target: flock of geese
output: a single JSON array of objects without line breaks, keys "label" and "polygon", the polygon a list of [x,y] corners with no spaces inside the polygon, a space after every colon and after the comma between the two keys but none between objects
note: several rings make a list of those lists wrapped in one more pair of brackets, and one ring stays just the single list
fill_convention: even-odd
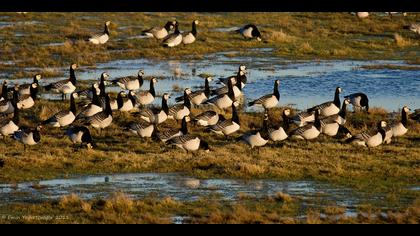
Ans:
[{"label": "flock of geese", "polygon": [[[236,74],[225,78],[220,78],[216,81],[223,86],[215,89],[209,87],[214,78],[208,77],[204,78],[204,89],[193,91],[189,88],[185,89],[183,95],[175,99],[178,103],[172,106],[168,106],[169,94],[163,94],[160,107],[150,106],[156,99],[155,84],[159,81],[153,76],[149,81],[149,90],[139,90],[144,87],[144,71],[140,69],[136,75],[112,79],[106,72],[102,73],[99,80],[91,85],[88,90],[77,90],[76,64],[71,64],[70,69],[70,74],[68,79],[45,85],[40,86],[41,75],[35,75],[32,83],[10,86],[7,81],[3,81],[0,102],[0,135],[4,137],[11,136],[26,147],[38,144],[41,140],[41,130],[44,126],[48,127],[65,128],[65,133],[74,145],[80,144],[93,149],[96,145],[88,127],[96,128],[102,136],[102,131],[111,125],[116,112],[130,112],[136,120],[120,125],[123,130],[133,133],[143,138],[150,138],[168,145],[176,146],[189,152],[193,152],[202,149],[210,152],[209,144],[198,136],[188,133],[188,122],[204,127],[205,131],[224,136],[228,139],[241,131],[240,115],[237,108],[241,103],[243,94],[243,89],[246,85],[248,72],[245,65],[240,65]],[[250,131],[241,135],[234,140],[246,142],[252,148],[265,146],[269,141],[280,142],[289,139],[302,139],[306,141],[316,139],[321,134],[332,137],[345,134],[347,142],[369,147],[375,147],[385,143],[390,143],[392,138],[404,135],[409,130],[407,125],[409,108],[405,105],[402,109],[401,119],[388,124],[382,120],[377,126],[359,134],[354,135],[345,127],[346,121],[347,105],[352,104],[356,112],[369,112],[369,99],[365,93],[356,93],[345,96],[342,104],[340,98],[341,88],[337,87],[334,92],[334,99],[293,115],[290,109],[283,109],[281,125],[273,121],[269,115],[271,109],[277,107],[280,101],[280,80],[275,80],[273,84],[273,90],[266,95],[247,103],[248,106],[261,106],[264,110],[264,119],[260,129]],[[62,94],[63,101],[70,94],[69,108],[61,111],[44,120],[34,128],[20,127],[19,122],[19,111],[34,108],[40,89]],[[180,128],[163,129],[159,126],[171,119],[182,122]],[[109,85],[117,86],[121,89],[115,100],[105,91]],[[200,114],[192,114],[191,108],[205,105],[212,105],[215,109],[206,110]],[[80,107],[76,106],[76,99],[89,100],[87,104]],[[227,115],[231,110],[231,118],[226,117],[217,111],[224,111]],[[298,127],[290,129],[293,124]]]}]

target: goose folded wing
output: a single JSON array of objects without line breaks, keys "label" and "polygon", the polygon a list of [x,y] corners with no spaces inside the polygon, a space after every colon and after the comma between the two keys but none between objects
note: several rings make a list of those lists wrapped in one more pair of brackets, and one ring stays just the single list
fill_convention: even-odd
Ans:
[{"label": "goose folded wing", "polygon": [[189,141],[194,140],[198,137],[196,137],[191,135],[183,135],[181,136],[175,137],[170,140],[167,141],[167,144],[172,145],[178,145],[183,144]]}]

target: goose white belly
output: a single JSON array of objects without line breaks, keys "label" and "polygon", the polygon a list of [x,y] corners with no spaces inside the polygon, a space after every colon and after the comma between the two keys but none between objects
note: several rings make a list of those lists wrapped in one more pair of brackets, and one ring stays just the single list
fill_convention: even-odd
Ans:
[{"label": "goose white belly", "polygon": [[176,112],[173,118],[177,120],[182,120],[184,117],[189,115],[190,114],[190,110],[186,107],[184,106],[182,110]]},{"label": "goose white belly", "polygon": [[197,120],[197,123],[202,126],[209,126],[217,124],[218,120],[219,122],[219,117],[220,116],[216,115],[207,120],[202,120],[204,119]]},{"label": "goose white belly", "polygon": [[147,137],[151,137],[154,130],[154,126],[153,125],[149,125],[149,126],[143,129],[139,129],[137,132],[138,135],[143,138]]},{"label": "goose white belly", "polygon": [[32,97],[28,97],[28,98],[24,100],[17,103],[18,110],[19,109],[28,109],[34,106],[35,104],[35,102]]},{"label": "goose white belly", "polygon": [[401,122],[393,126],[392,127],[392,132],[394,137],[402,136],[406,134],[408,130]]},{"label": "goose white belly", "polygon": [[356,97],[352,97],[350,100],[350,102],[353,106],[357,107],[361,107],[361,97],[359,96],[354,96]]},{"label": "goose white belly", "polygon": [[76,89],[76,87],[70,82],[68,82],[62,86],[59,90],[59,92],[61,92],[65,94],[69,94],[74,92]]},{"label": "goose white belly", "polygon": [[151,104],[154,100],[154,96],[150,93],[148,93],[142,96],[139,96],[139,103],[142,105],[146,105]]},{"label": "goose white belly", "polygon": [[166,121],[168,117],[166,113],[165,111],[164,113],[163,109],[157,116],[156,123],[158,124],[162,123]]},{"label": "goose white belly", "polygon": [[320,132],[315,126],[312,126],[311,128],[305,131],[301,134],[297,135],[293,135],[294,138],[303,139],[309,140],[317,138],[319,136]]},{"label": "goose white belly", "polygon": [[30,95],[30,86],[27,87],[19,89],[19,95],[21,96],[26,95]]},{"label": "goose white belly", "polygon": [[268,108],[273,108],[277,106],[278,102],[277,98],[274,95],[268,99],[265,100],[262,105],[264,105],[262,106],[266,108],[270,109]]},{"label": "goose white belly", "polygon": [[229,97],[228,95],[225,95],[221,98],[216,100],[214,104],[219,108],[221,109],[225,109],[231,106],[233,102]]},{"label": "goose white belly", "polygon": [[92,122],[91,126],[97,129],[103,129],[109,126],[109,124],[110,126],[113,120],[113,118],[110,114],[108,117],[103,120],[99,122]]},{"label": "goose white belly", "polygon": [[124,102],[122,107],[119,110],[123,112],[127,112],[131,111],[134,107],[132,102],[130,101],[132,100],[127,100],[129,101]]},{"label": "goose white belly", "polygon": [[313,114],[307,117],[301,118],[297,118],[292,121],[300,127],[305,126],[307,123],[312,122],[315,120],[315,115]]},{"label": "goose white belly", "polygon": [[10,121],[9,123],[4,126],[0,128],[0,134],[4,136],[8,136],[13,134],[20,129],[19,128],[13,121]]},{"label": "goose white belly", "polygon": [[329,136],[333,136],[337,135],[339,127],[339,124],[337,123],[328,123],[330,124],[326,124],[320,129],[322,129],[322,133]]},{"label": "goose white belly", "polygon": [[175,39],[169,40],[171,41],[167,43],[167,46],[170,47],[174,47],[180,44],[181,42],[182,44],[182,40],[183,38],[181,34],[180,34],[178,35],[174,38]]},{"label": "goose white belly", "polygon": [[119,82],[117,83],[122,89],[127,90],[136,90],[140,89],[140,83],[137,79],[135,80],[131,80],[125,83],[121,83]]},{"label": "goose white belly", "polygon": [[334,115],[339,113],[340,109],[341,108],[339,108],[332,103],[328,106],[322,109],[321,110],[320,115],[323,116],[327,117],[328,116]]},{"label": "goose white belly", "polygon": [[198,95],[191,99],[191,103],[198,106],[199,105],[206,101],[207,99],[207,98],[203,92],[202,94]]},{"label": "goose white belly", "polygon": [[178,137],[182,135],[185,135],[180,131],[178,131],[178,132],[169,137],[163,138],[160,139],[162,140],[160,141],[165,142],[172,139],[176,137]]},{"label": "goose white belly", "polygon": [[252,30],[253,30],[250,26],[249,28],[243,29],[241,32],[244,37],[248,38],[252,38]]},{"label": "goose white belly", "polygon": [[90,42],[94,44],[102,44],[106,43],[109,39],[109,36],[106,34],[102,34],[104,35],[96,36],[95,36],[89,39]]},{"label": "goose white belly", "polygon": [[110,106],[112,111],[117,111],[118,109],[118,104],[116,100],[112,100],[111,102],[110,100]]},{"label": "goose white belly", "polygon": [[179,146],[182,146],[179,148],[183,148],[184,150],[193,151],[197,151],[199,149],[200,143],[200,139],[198,138],[197,138],[187,141]]},{"label": "goose white belly", "polygon": [[70,139],[73,144],[82,143],[82,140],[83,132],[80,131],[76,133],[73,133],[70,135],[69,136]]},{"label": "goose white belly", "polygon": [[260,134],[261,133],[256,133],[258,134],[246,135],[245,135],[244,139],[252,148],[255,147],[259,147],[263,146],[267,144],[268,140],[263,139]]},{"label": "goose white belly", "polygon": [[240,129],[240,125],[236,124],[238,123],[232,122],[232,125],[225,127],[222,131],[224,135],[229,135],[239,130]]},{"label": "goose white belly", "polygon": [[242,91],[236,86],[234,86],[233,89],[234,97],[237,98],[241,96],[242,95]]},{"label": "goose white belly", "polygon": [[98,113],[103,111],[102,107],[92,104],[91,104],[87,110],[86,110],[84,115],[87,117],[90,117]]},{"label": "goose white belly", "polygon": [[59,127],[62,127],[67,126],[73,123],[76,117],[75,116],[73,113],[74,112],[69,112],[68,114],[57,120],[57,121],[59,125]]},{"label": "goose white belly", "polygon": [[23,143],[27,145],[31,145],[30,146],[38,144],[34,141],[33,137],[33,133],[32,132],[28,135],[23,135],[21,141]]},{"label": "goose white belly", "polygon": [[280,128],[269,133],[269,137],[272,141],[276,142],[277,141],[282,141],[288,138],[288,136],[282,127],[280,127]]},{"label": "goose white belly", "polygon": [[378,133],[374,135],[367,140],[366,145],[369,147],[376,147],[382,144],[383,138],[382,140],[382,136],[378,131]]},{"label": "goose white belly", "polygon": [[160,30],[153,32],[155,33],[150,35],[153,37],[153,36],[158,39],[162,39],[166,37],[168,34],[167,30],[164,28]]},{"label": "goose white belly", "polygon": [[195,37],[192,33],[188,33],[187,35],[183,36],[182,41],[185,44],[190,44],[194,42],[195,42],[196,38]]}]

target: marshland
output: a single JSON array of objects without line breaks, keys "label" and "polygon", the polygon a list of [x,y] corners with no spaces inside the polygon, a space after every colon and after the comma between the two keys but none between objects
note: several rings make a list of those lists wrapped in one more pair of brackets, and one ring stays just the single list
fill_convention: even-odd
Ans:
[{"label": "marshland", "polygon": [[[109,81],[123,76],[136,75],[139,70],[144,70],[144,81],[141,91],[148,91],[150,79],[156,78],[156,97],[150,106],[160,107],[163,94],[170,94],[169,107],[188,87],[193,91],[204,89],[204,79],[211,75],[210,89],[219,89],[218,78],[236,75],[239,65],[246,65],[247,81],[237,107],[241,129],[226,139],[193,122],[188,122],[188,132],[209,143],[210,151],[187,152],[151,138],[142,138],[124,129],[128,123],[140,120],[138,111],[128,112],[114,111],[112,124],[101,131],[88,127],[96,146],[92,149],[73,145],[66,133],[68,126],[59,128],[43,125],[40,143],[26,148],[11,136],[0,141],[0,223],[420,223],[420,125],[419,121],[420,95],[420,35],[403,27],[420,21],[420,14],[408,12],[406,16],[371,13],[368,18],[360,19],[349,13],[183,13],[179,12],[121,13],[0,13],[0,39],[1,45],[0,82],[7,80],[10,85],[31,83],[35,74],[42,75],[38,96],[33,107],[19,112],[19,125],[34,128],[61,110],[69,108],[69,96],[62,102],[60,93],[45,91],[44,86],[69,78],[69,65],[76,63],[77,90],[88,89],[106,72],[110,76]],[[354,135],[375,127],[379,121],[393,122],[401,120],[403,106],[411,108],[405,134],[379,146],[368,148],[346,142],[347,137],[330,137],[322,134],[314,140],[286,140],[279,142],[269,141],[264,147],[253,148],[238,139],[246,132],[262,129],[265,109],[257,106],[248,106],[248,102],[273,92],[273,82],[279,80],[280,102],[268,111],[269,121],[275,124],[285,123],[282,114],[287,109],[291,111],[290,117],[316,105],[333,100],[336,87],[341,87],[340,106],[346,95],[362,92],[369,96],[369,112],[353,112],[354,106],[348,105],[345,127]],[[161,46],[161,41],[143,36],[142,30],[177,20],[181,31],[191,31],[191,22],[198,20],[196,42],[169,48]],[[105,44],[96,45],[79,38],[94,33],[102,33],[106,21],[110,21],[109,39]],[[262,40],[246,39],[234,31],[249,23],[255,24],[261,32]],[[191,118],[206,110],[213,110],[231,119],[232,109],[221,110],[210,104],[191,107]],[[181,121],[169,120],[157,126],[161,130],[181,127]],[[112,99],[122,90],[118,85],[107,84],[106,89]],[[85,99],[77,98],[75,102],[79,110],[87,104]],[[291,124],[290,131],[298,127]]]}]

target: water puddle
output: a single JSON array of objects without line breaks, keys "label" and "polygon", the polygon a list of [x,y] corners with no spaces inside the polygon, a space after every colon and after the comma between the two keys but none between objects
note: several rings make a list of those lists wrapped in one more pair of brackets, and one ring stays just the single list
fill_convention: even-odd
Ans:
[{"label": "water puddle", "polygon": [[234,32],[234,31],[239,29],[239,27],[222,27],[218,28],[213,28],[212,30],[216,32]]},{"label": "water puddle", "polygon": [[[148,173],[140,173],[136,174],[121,174],[97,176],[82,176],[71,179],[58,179],[42,181],[35,183],[20,183],[16,185],[0,184],[0,204],[20,203],[25,202],[36,203],[48,200],[58,199],[64,196],[74,193],[83,199],[107,198],[116,192],[123,192],[135,199],[140,199],[152,195],[160,198],[169,197],[181,201],[192,201],[215,194],[223,200],[232,201],[238,200],[240,196],[247,196],[261,198],[274,195],[279,192],[288,194],[293,198],[298,198],[303,200],[305,207],[312,207],[316,208],[333,204],[346,209],[346,214],[356,214],[356,210],[359,205],[373,202],[386,209],[387,204],[383,196],[368,196],[348,188],[334,186],[326,183],[311,181],[291,181],[257,180],[217,179],[196,179],[173,173],[168,174]],[[400,198],[399,205],[408,203],[413,199],[405,198]],[[173,218],[175,222],[182,223],[183,217]]]}]

